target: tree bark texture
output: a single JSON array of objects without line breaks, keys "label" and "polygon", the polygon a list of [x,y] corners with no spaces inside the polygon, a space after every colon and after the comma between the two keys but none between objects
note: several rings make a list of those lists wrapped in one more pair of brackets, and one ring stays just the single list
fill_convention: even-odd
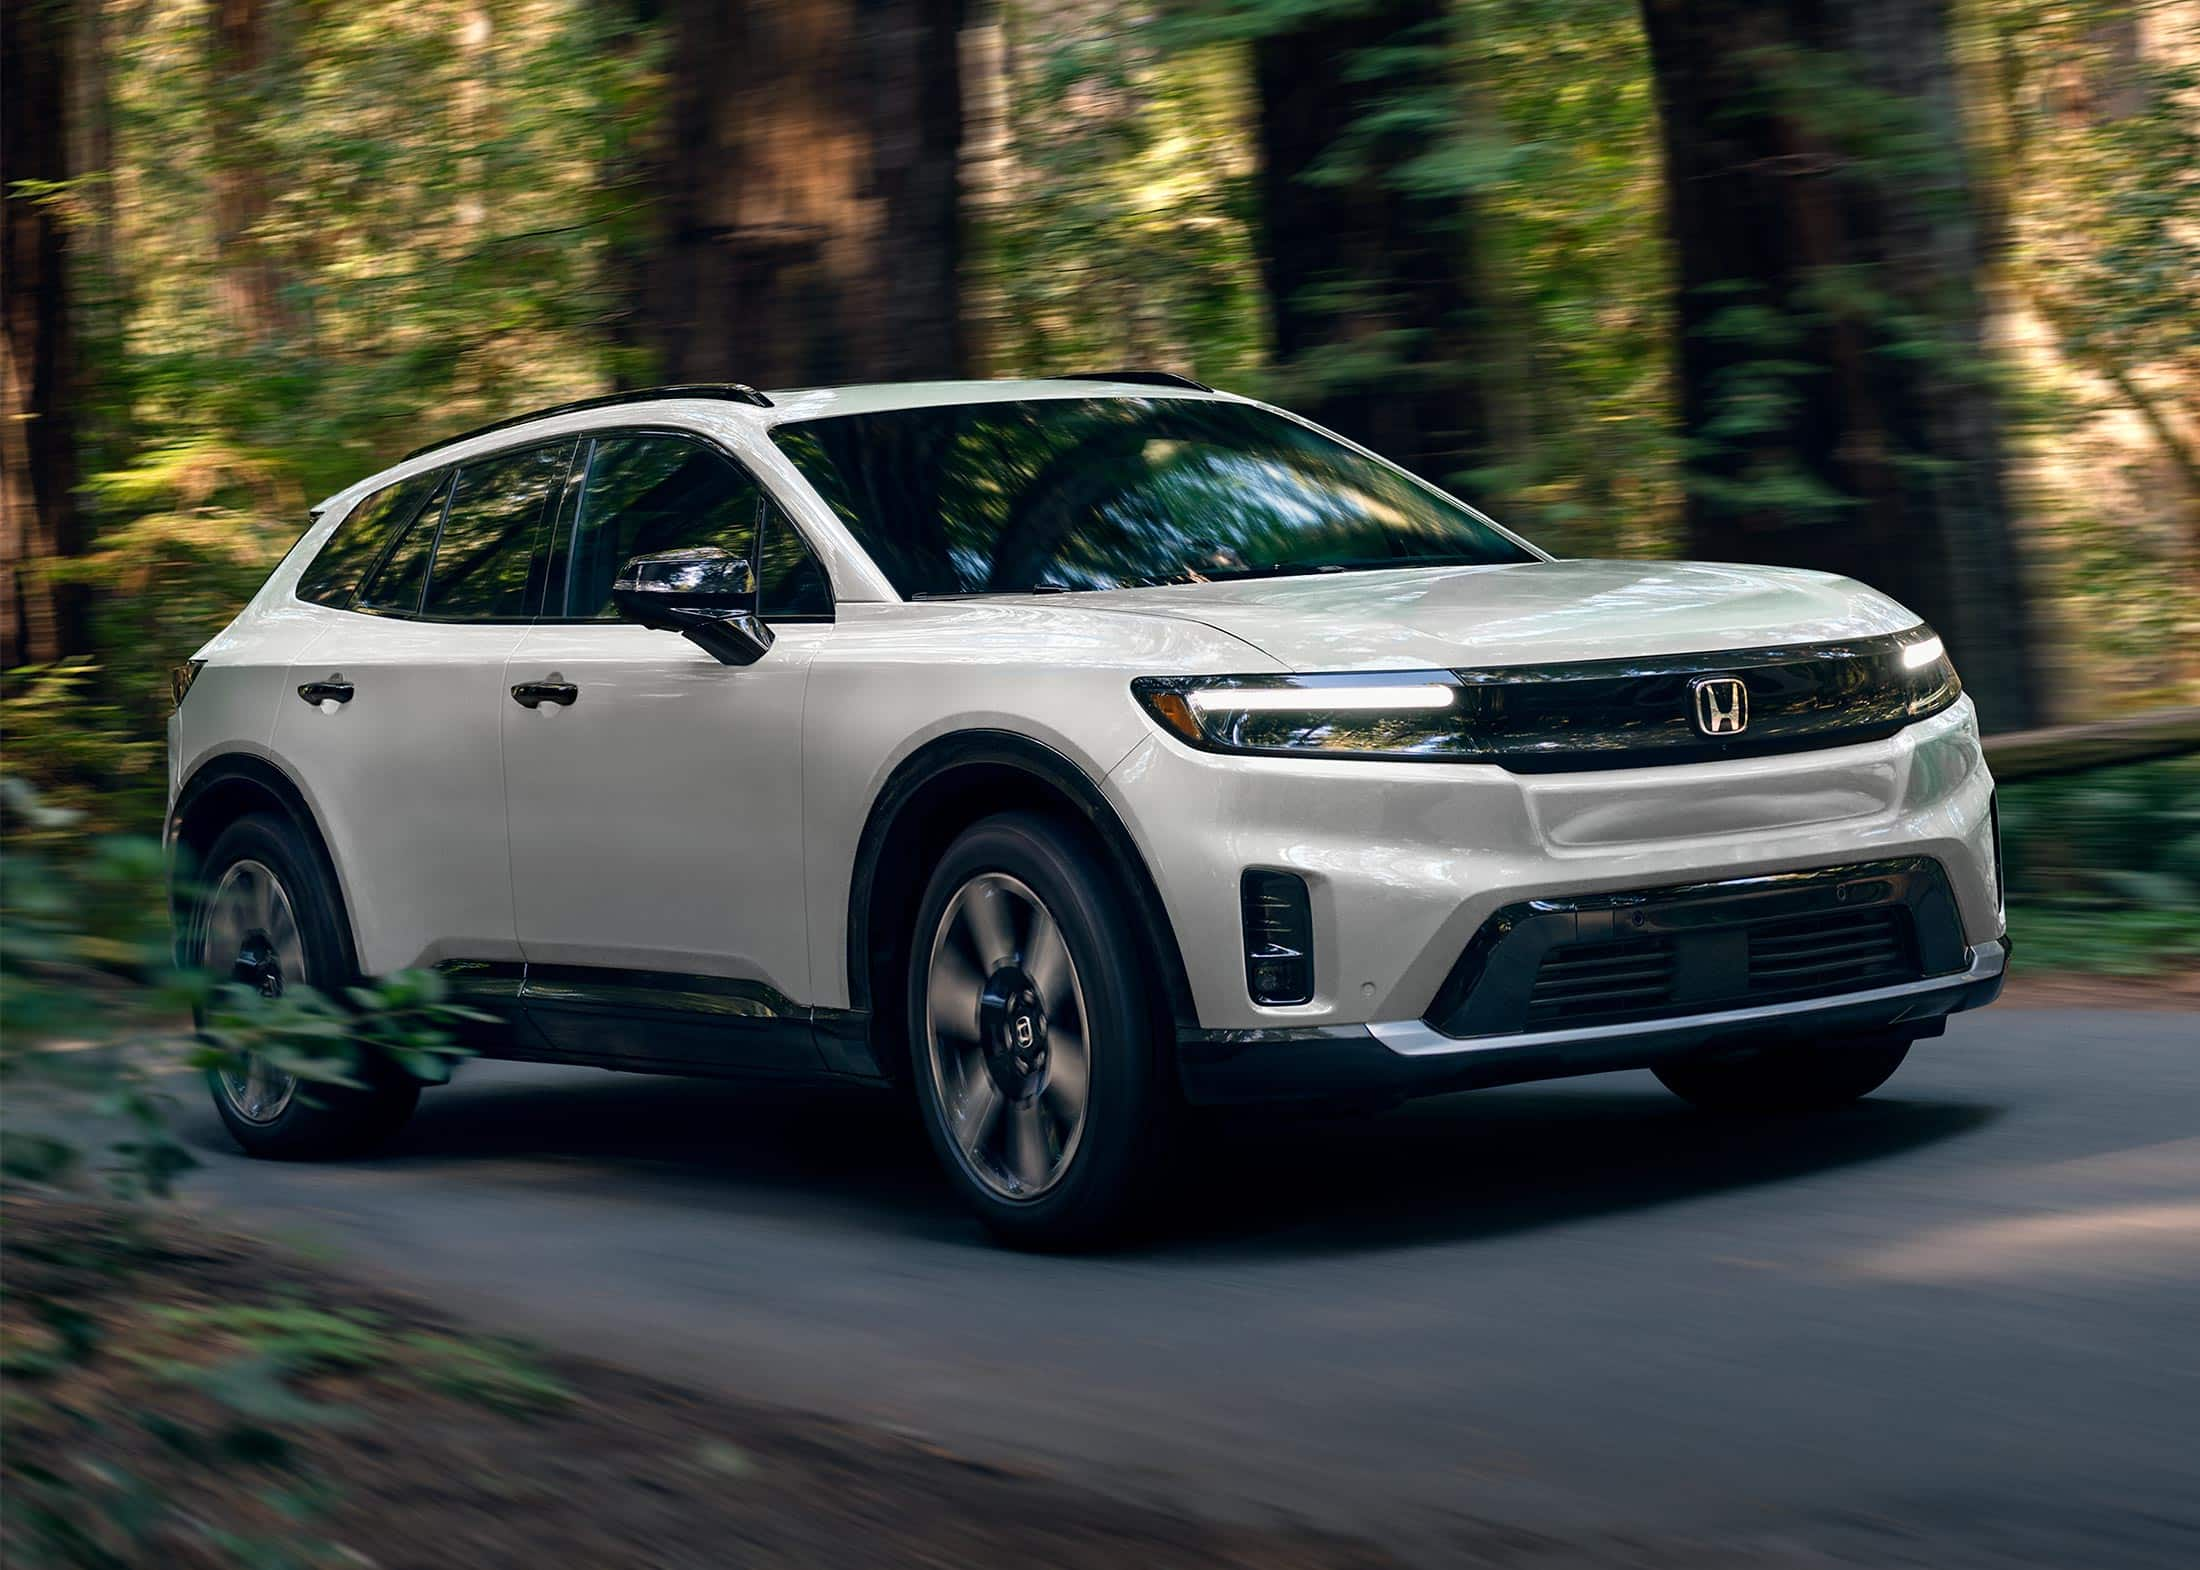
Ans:
[{"label": "tree bark texture", "polygon": [[638,270],[637,334],[669,381],[735,380],[765,386],[960,374],[967,360],[958,306],[962,244],[957,167],[963,127],[958,53],[961,0],[671,0],[672,93],[668,143],[656,173],[662,237]]},{"label": "tree bark texture", "polygon": [[62,182],[70,176],[65,124],[71,62],[68,12],[49,0],[10,0],[0,7],[0,270],[0,511],[0,666],[48,662],[84,649],[82,592],[52,583],[45,568],[54,560],[81,553],[84,542],[74,491],[77,481],[72,402],[73,351],[67,273],[67,242],[58,205],[18,191],[19,182]]}]

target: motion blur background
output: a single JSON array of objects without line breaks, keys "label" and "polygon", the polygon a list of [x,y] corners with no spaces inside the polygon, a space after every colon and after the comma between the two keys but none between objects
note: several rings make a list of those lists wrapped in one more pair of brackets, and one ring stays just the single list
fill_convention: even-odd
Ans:
[{"label": "motion blur background", "polygon": [[[310,504],[411,448],[484,420],[609,388],[681,381],[803,382],[1165,368],[1300,409],[1449,486],[1558,555],[1684,556],[1825,566],[1895,593],[1943,632],[1991,733],[2010,851],[2017,974],[2090,969],[2188,988],[2200,956],[2200,402],[2200,0],[710,0],[4,0],[0,554],[0,767],[8,1018],[0,1069],[16,1085],[66,1065],[134,1129],[123,1163],[154,1191],[193,1156],[170,1133],[157,1084],[79,1046],[170,1039],[193,992],[171,973],[158,846],[169,672],[233,614],[304,527]],[[67,1367],[92,1313],[73,1279],[13,1294],[38,1356]],[[252,1321],[279,1370],[381,1367],[348,1330]],[[52,1507],[60,1563],[83,1520],[122,1561],[170,1562],[44,1473],[8,1475]],[[8,1143],[10,1180],[50,1180],[82,1144],[50,1133]],[[389,1040],[437,1041],[433,998],[388,994]],[[543,1389],[464,1354],[469,1379],[522,1408]],[[2064,1016],[2041,1016],[2037,1061],[2066,1064]],[[1442,1196],[1467,1181],[1432,1154],[1411,1185]],[[2155,1352],[2123,1321],[2104,1343],[2148,1365]],[[50,1406],[27,1420],[88,1445]]]},{"label": "motion blur background", "polygon": [[[491,417],[615,386],[724,378],[759,384],[1162,366],[1300,408],[1450,486],[1559,554],[1664,554],[1827,566],[1895,593],[1945,633],[1990,731],[2190,705],[2200,690],[2200,5],[2191,0],[1189,0],[1134,8],[1060,0],[11,0],[6,10],[4,769],[103,830],[156,824],[166,672],[228,618],[302,528],[308,504],[413,446]],[[2045,901],[2193,906],[2192,822],[2162,822],[2160,771],[2109,780],[2088,819],[2144,849],[2029,857]]]}]

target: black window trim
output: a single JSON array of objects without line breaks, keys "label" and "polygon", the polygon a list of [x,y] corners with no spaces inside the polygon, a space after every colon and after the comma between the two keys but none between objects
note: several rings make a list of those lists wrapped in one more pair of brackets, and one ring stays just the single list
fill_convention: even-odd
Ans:
[{"label": "black window trim", "polygon": [[[293,601],[323,609],[356,612],[359,590],[373,580],[394,547],[408,534],[425,508],[439,496],[452,466],[426,468],[379,485],[361,494],[339,516],[334,528],[322,539],[293,582],[290,592]],[[433,479],[411,511],[393,524],[377,550],[359,574],[348,597],[340,604],[309,598],[299,590],[336,537],[360,511],[383,494],[426,476]]]},{"label": "black window trim", "polygon": [[[442,523],[455,490],[454,479],[457,465],[449,465],[438,472],[435,483],[409,521],[391,534],[369,568],[362,573],[349,601],[342,609],[349,612],[399,620],[417,620],[433,565],[434,549],[439,542]],[[423,526],[430,505],[440,505],[433,524],[434,536],[429,542],[427,563],[411,611],[385,606],[371,606],[362,603],[362,596],[376,582],[389,559],[414,530]]]},{"label": "black window trim", "polygon": [[[361,576],[348,601],[338,607],[300,598],[293,584],[292,598],[321,608],[388,619],[458,626],[609,626],[618,622],[596,617],[549,616],[544,614],[553,590],[562,592],[571,560],[571,546],[597,441],[630,435],[671,437],[691,442],[727,461],[756,485],[763,500],[793,530],[825,576],[832,607],[822,614],[770,615],[771,625],[828,625],[837,622],[838,596],[828,559],[773,487],[724,443],[708,433],[672,425],[621,425],[588,428],[490,449],[393,479],[363,494],[344,514],[345,519],[383,490],[433,473],[435,479],[415,512],[393,531]],[[431,582],[443,524],[456,491],[453,475],[471,465],[562,442],[572,442],[564,476],[555,484],[538,523],[536,552],[546,556],[545,569],[536,579],[527,615],[517,621],[425,616],[419,611]],[[420,592],[412,610],[361,605],[360,593],[374,582],[389,556],[422,520],[426,510],[440,495],[442,503]],[[765,519],[760,515],[752,532],[751,566],[761,586]]]},{"label": "black window trim", "polygon": [[[808,551],[825,577],[833,608],[818,614],[768,614],[765,619],[774,627],[789,625],[830,625],[837,621],[837,594],[826,555],[821,552],[779,495],[752,467],[720,441],[705,433],[677,426],[648,424],[607,426],[582,431],[566,486],[574,491],[569,508],[563,495],[553,514],[553,527],[560,536],[550,540],[550,571],[545,575],[539,612],[545,612],[553,593],[562,597],[565,576],[570,572],[573,541],[577,530],[597,441],[625,437],[669,437],[689,442],[721,458],[756,485],[765,507],[775,509]],[[608,626],[620,623],[610,618],[537,614],[537,626]],[[764,517],[760,514],[752,531],[750,563],[761,589],[763,566]]]}]

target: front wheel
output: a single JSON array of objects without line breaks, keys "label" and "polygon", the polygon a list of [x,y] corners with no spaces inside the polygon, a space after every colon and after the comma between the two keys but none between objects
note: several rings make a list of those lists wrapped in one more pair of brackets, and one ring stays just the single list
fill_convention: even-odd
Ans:
[{"label": "front wheel", "polygon": [[1016,813],[985,820],[958,837],[936,867],[922,900],[913,937],[907,997],[913,1080],[928,1136],[964,1201],[1002,1238],[1027,1246],[1061,1247],[1098,1241],[1131,1220],[1163,1161],[1172,1110],[1158,1023],[1139,982],[1139,950],[1110,870],[1079,836],[1044,816]]},{"label": "front wheel", "polygon": [[1654,1072],[1666,1087],[1692,1104],[1709,1111],[1742,1115],[1815,1112],[1850,1103],[1878,1089],[1905,1060],[1911,1043],[1904,1037],[1870,1037],[1768,1048],[1727,1056],[1683,1060],[1656,1067]]}]

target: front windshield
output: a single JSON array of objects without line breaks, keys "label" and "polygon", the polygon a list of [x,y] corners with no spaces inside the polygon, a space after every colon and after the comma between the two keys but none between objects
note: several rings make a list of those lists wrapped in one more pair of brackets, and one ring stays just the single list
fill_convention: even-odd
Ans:
[{"label": "front windshield", "polygon": [[964,404],[828,417],[778,426],[772,436],[904,596],[1092,590],[1377,567],[1511,563],[1535,558],[1487,522],[1389,466],[1269,411],[1233,402],[1162,398],[1103,398]]}]

